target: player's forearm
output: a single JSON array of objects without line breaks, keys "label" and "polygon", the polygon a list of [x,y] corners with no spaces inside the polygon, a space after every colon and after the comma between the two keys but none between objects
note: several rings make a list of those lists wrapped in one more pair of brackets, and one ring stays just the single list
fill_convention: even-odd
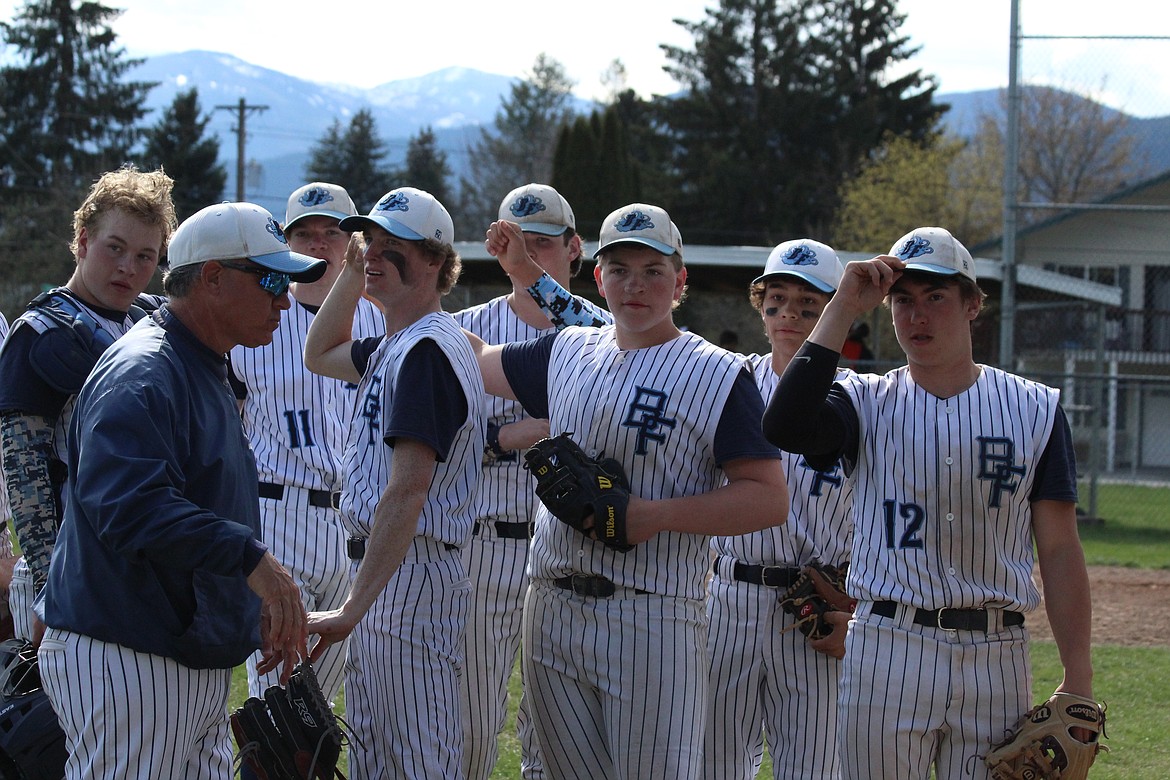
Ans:
[{"label": "player's forearm", "polygon": [[643,541],[662,531],[731,536],[744,534],[783,524],[788,517],[789,495],[779,460],[761,460],[749,463],[738,462],[750,472],[750,476],[741,476],[721,487],[707,493],[679,498],[652,500],[632,499],[628,510],[627,527],[631,543]]},{"label": "player's forearm", "polygon": [[837,353],[823,346],[806,342],[786,368],[765,410],[762,420],[762,429],[765,436],[772,444],[788,452],[803,453],[836,451],[843,443],[844,437],[841,425],[825,402],[837,372]]},{"label": "player's forearm", "polygon": [[47,578],[49,564],[59,529],[60,515],[50,473],[54,421],[42,416],[7,412],[0,421],[0,445],[3,449],[3,460],[14,530],[37,588],[43,585]]},{"label": "player's forearm", "polygon": [[425,498],[425,492],[408,496],[394,495],[388,488],[375,512],[375,519],[362,561],[344,608],[347,613],[360,617],[366,613],[401,565],[415,537],[418,521]]},{"label": "player's forearm", "polygon": [[811,342],[840,353],[857,316],[861,313],[841,298],[834,297],[827,305],[814,327],[807,340]]},{"label": "player's forearm", "polygon": [[1091,624],[1091,594],[1082,548],[1074,536],[1068,543],[1053,546],[1041,552],[1039,561],[1044,590],[1045,607],[1064,670],[1064,680],[1060,689],[1092,699]]},{"label": "player's forearm", "polygon": [[558,330],[568,326],[601,327],[607,322],[601,310],[590,301],[574,296],[547,273],[541,273],[532,283],[526,286],[527,292],[540,307],[550,321]]}]

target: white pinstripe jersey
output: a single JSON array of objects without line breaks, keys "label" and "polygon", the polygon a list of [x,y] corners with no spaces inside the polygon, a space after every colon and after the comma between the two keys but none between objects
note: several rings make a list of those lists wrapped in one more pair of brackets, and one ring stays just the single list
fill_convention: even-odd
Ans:
[{"label": "white pinstripe jersey", "polygon": [[[530,475],[523,467],[519,451],[512,451],[483,466],[483,479],[477,492],[475,513],[477,518],[514,522],[529,522],[534,515],[537,503]],[[492,345],[531,340],[553,328],[551,323],[545,329],[538,329],[521,320],[507,303],[507,296],[500,296],[485,303],[465,309],[453,315],[459,324]],[[501,426],[527,417],[519,402],[488,394],[484,396],[485,423]]]},{"label": "white pinstripe jersey", "polygon": [[[237,346],[229,353],[232,374],[248,388],[243,407],[243,424],[256,458],[259,481],[314,490],[336,491],[341,489],[340,465],[344,447],[345,431],[353,412],[356,385],[309,373],[303,362],[305,339],[315,314],[293,298],[291,308],[283,314],[270,344],[254,348]],[[354,338],[382,335],[385,331],[384,317],[369,300],[360,299],[355,313],[352,333]]]},{"label": "white pinstripe jersey", "polygon": [[410,393],[412,388],[398,388],[396,380],[401,361],[415,344],[425,339],[434,341],[448,359],[461,384],[468,405],[468,415],[460,427],[445,461],[439,461],[419,519],[417,535],[463,547],[471,536],[475,488],[479,477],[485,439],[482,400],[485,391],[477,362],[465,335],[450,313],[439,312],[427,315],[382,341],[371,356],[357,389],[358,408],[350,423],[344,461],[345,484],[341,504],[342,523],[351,535],[368,537],[373,523],[374,511],[389,480],[393,463],[393,449],[384,442],[387,419],[396,392]]},{"label": "white pinstripe jersey", "polygon": [[[744,535],[712,538],[712,549],[718,554],[727,555],[748,563],[767,565],[804,565],[815,557],[824,563],[837,565],[848,559],[852,525],[851,513],[853,486],[839,462],[830,470],[821,472],[809,467],[802,455],[781,451],[790,498],[789,516],[785,524]],[[780,380],[771,365],[771,355],[749,355],[745,359],[766,405]],[[838,371],[838,380],[852,373],[847,368]]]},{"label": "white pinstripe jersey", "polygon": [[[673,498],[707,493],[723,484],[725,476],[714,460],[714,438],[726,401],[743,364],[737,357],[688,332],[664,344],[637,350],[620,350],[615,342],[613,325],[598,329],[570,327],[558,334],[548,363],[548,392],[551,436],[566,432],[590,455],[617,458],[628,474],[633,494],[646,499]],[[542,504],[538,509],[529,572],[531,577],[556,578],[577,572],[605,576],[620,586],[694,599],[705,598],[705,582],[710,563],[709,536],[665,531],[623,554],[590,539],[551,516]]]},{"label": "white pinstripe jersey", "polygon": [[848,591],[860,600],[891,600],[926,609],[990,606],[1028,612],[1038,606],[1040,595],[1032,579],[1034,556],[1029,495],[1057,413],[1059,391],[985,365],[973,386],[953,397],[942,400],[916,385],[905,366],[882,376],[856,374],[839,383],[851,399],[860,423],[858,461],[853,471],[855,528]]}]

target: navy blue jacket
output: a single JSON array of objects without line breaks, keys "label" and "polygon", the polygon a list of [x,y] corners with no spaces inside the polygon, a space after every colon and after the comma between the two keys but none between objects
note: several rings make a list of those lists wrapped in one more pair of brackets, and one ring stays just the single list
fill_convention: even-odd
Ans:
[{"label": "navy blue jacket", "polygon": [[139,322],[100,358],[79,396],[71,427],[66,510],[46,585],[37,607],[46,625],[173,659],[192,668],[230,668],[242,662],[259,646],[260,599],[246,585],[245,568],[255,565],[259,520],[257,471],[226,377],[225,358],[202,345],[165,307]]}]

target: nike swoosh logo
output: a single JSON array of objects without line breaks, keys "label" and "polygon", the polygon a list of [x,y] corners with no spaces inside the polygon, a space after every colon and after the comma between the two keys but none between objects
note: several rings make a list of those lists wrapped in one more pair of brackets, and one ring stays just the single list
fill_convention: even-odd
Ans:
[{"label": "nike swoosh logo", "polygon": [[798,356],[793,358],[792,362],[810,362],[812,357],[807,356]]}]

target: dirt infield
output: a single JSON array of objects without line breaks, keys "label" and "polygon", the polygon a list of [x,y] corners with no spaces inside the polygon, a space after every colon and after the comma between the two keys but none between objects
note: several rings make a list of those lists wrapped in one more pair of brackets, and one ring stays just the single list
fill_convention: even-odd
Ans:
[{"label": "dirt infield", "polygon": [[[1089,567],[1093,606],[1092,644],[1111,644],[1129,646],[1170,647],[1170,570],[1117,567]],[[1052,639],[1052,634],[1042,603],[1040,608],[1026,619],[1033,639]]]}]

